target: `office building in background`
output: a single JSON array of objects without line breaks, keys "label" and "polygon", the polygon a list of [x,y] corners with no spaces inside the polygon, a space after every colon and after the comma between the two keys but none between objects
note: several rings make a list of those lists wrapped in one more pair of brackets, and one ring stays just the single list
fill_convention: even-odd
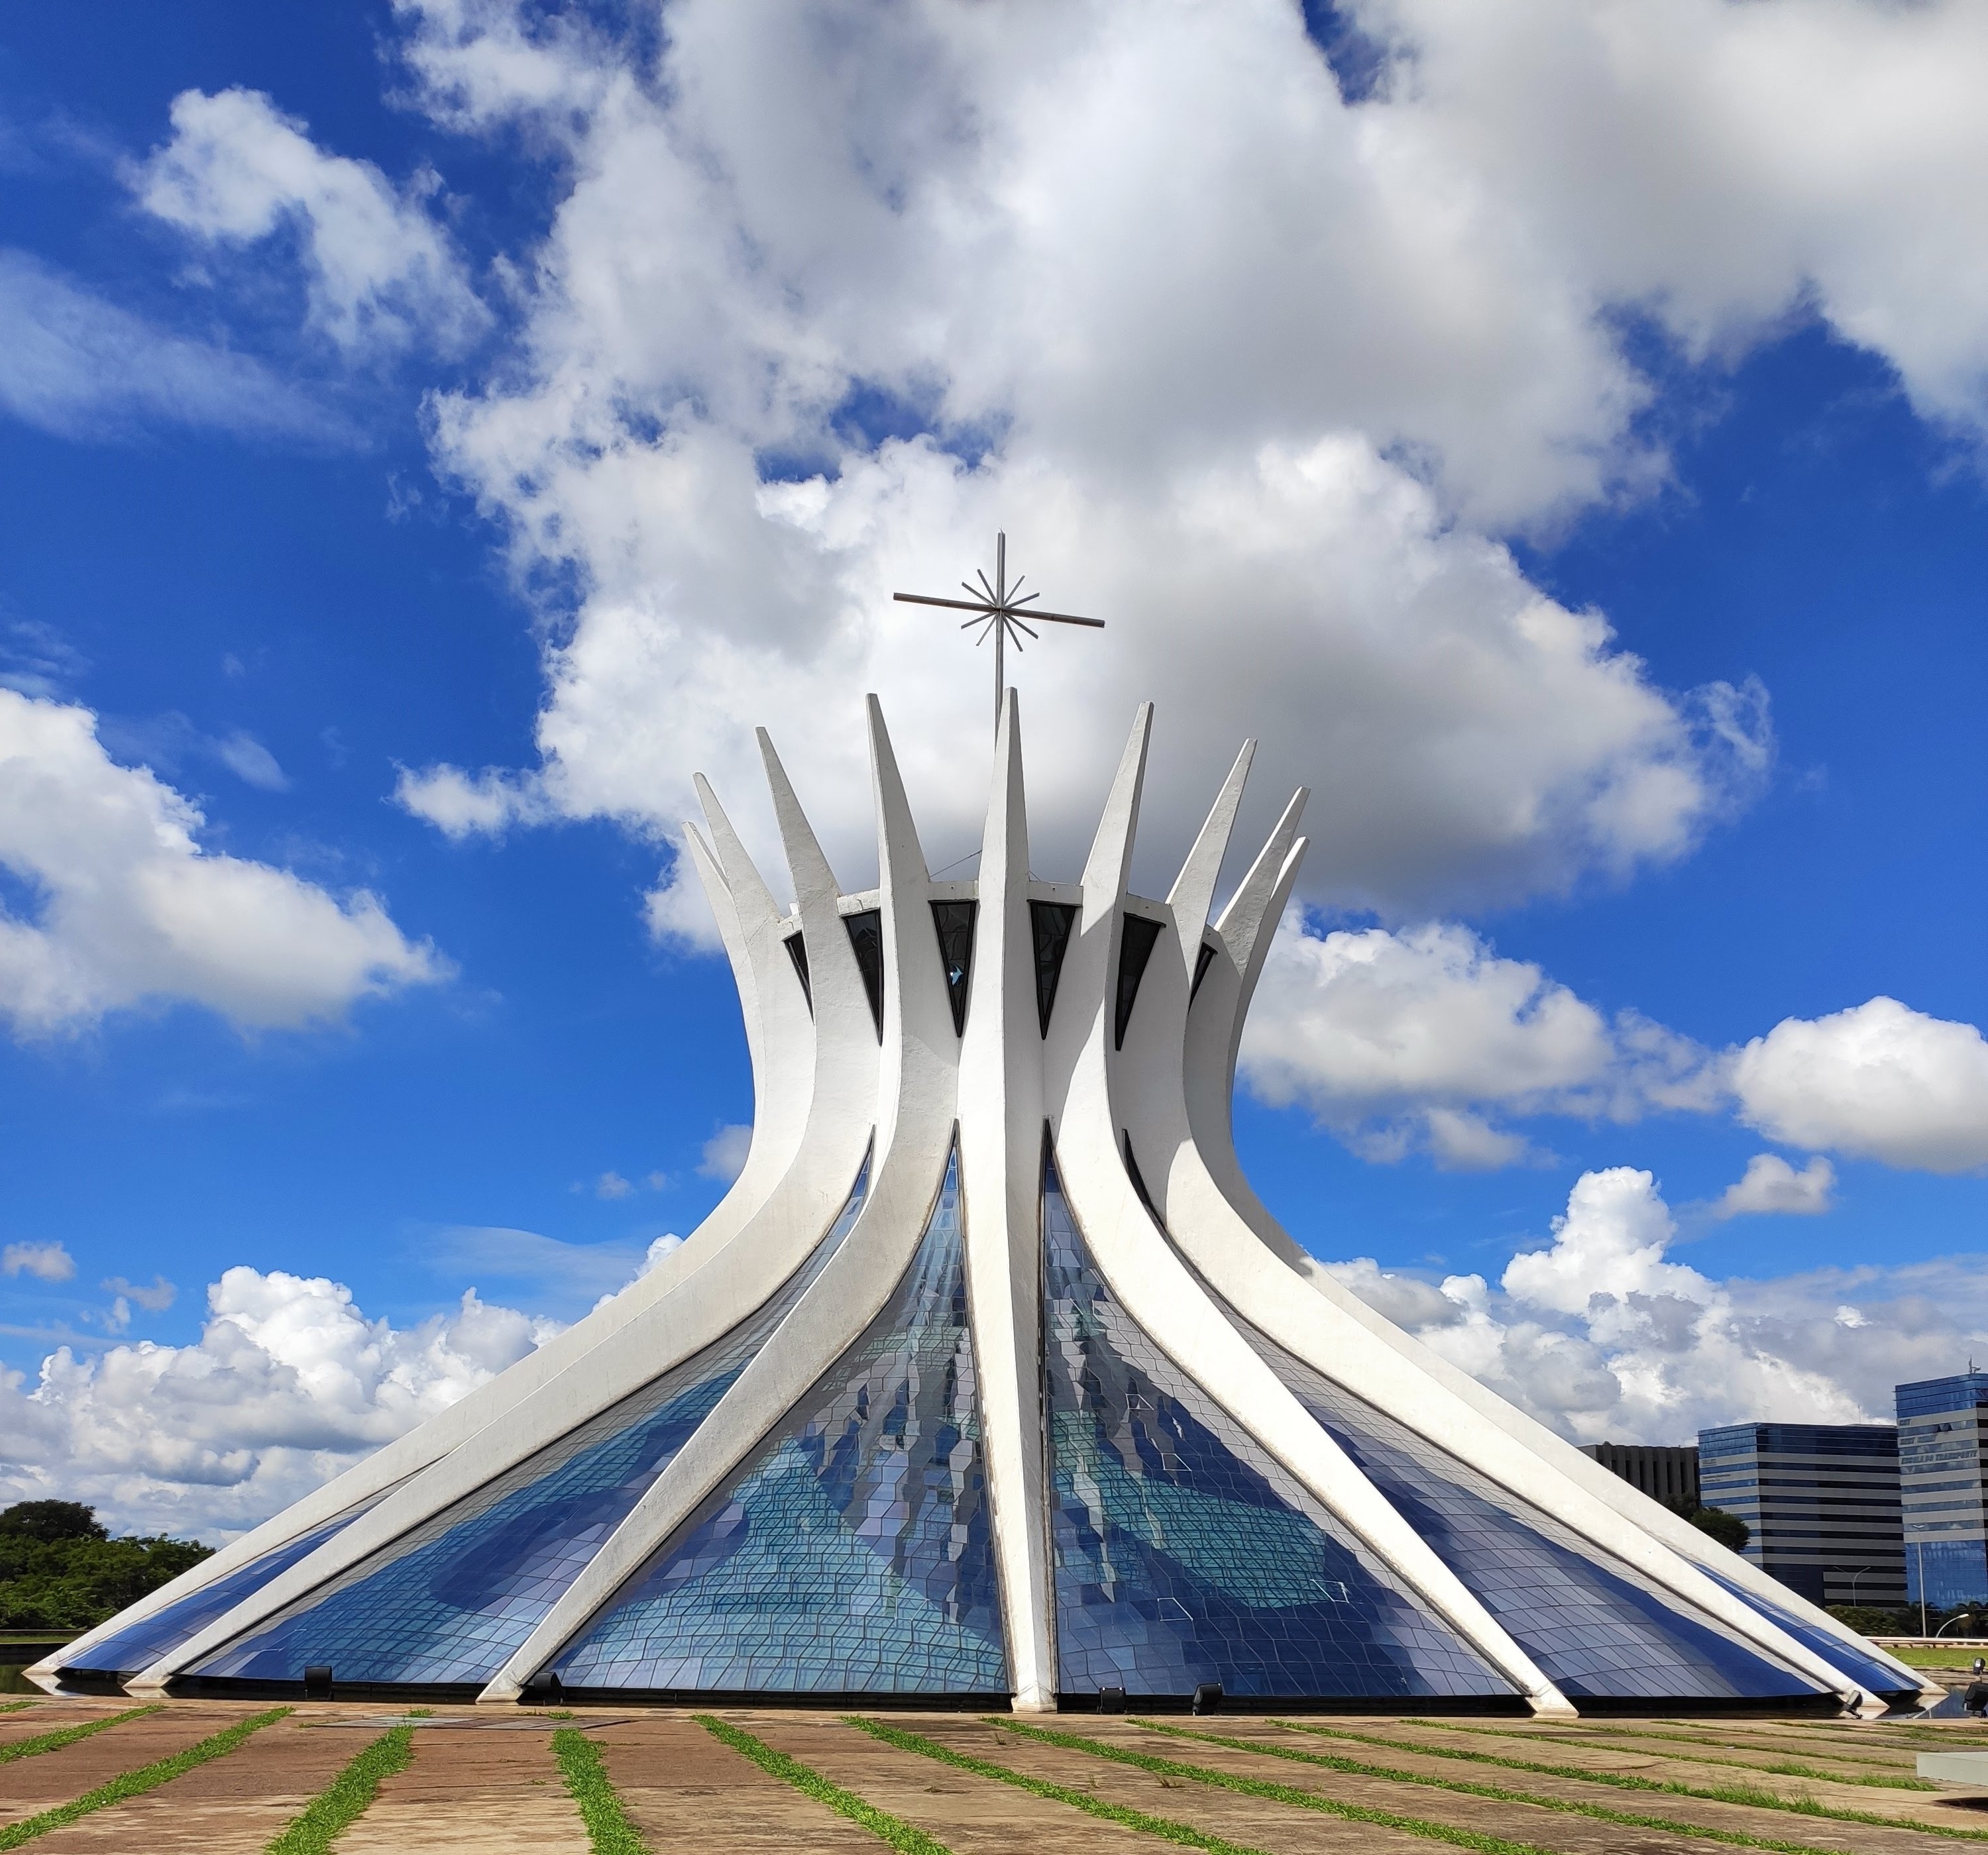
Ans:
[{"label": "office building in background", "polygon": [[[1698,1441],[1699,1498],[1704,1504],[1735,1514],[1752,1529],[1745,1554],[1770,1576],[1815,1603],[1897,1606],[1906,1600],[1906,1556],[1901,1516],[1900,1432],[1891,1426],[1751,1423],[1703,1430]],[[1981,1554],[1977,1480],[1976,1561]]]},{"label": "office building in background", "polygon": [[1604,1442],[1584,1446],[1584,1453],[1637,1488],[1675,1511],[1688,1513],[1700,1502],[1698,1451],[1694,1445],[1655,1446]]},{"label": "office building in background", "polygon": [[1988,1373],[1970,1371],[1947,1377],[1900,1385],[1895,1390],[1909,1601],[1942,1609],[1988,1599],[1988,1506],[1983,1503],[1983,1439],[1988,1418]]}]

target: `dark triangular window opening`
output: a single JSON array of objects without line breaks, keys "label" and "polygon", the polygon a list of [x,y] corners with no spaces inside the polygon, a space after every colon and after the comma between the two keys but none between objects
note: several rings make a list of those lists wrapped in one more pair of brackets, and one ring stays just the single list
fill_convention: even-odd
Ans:
[{"label": "dark triangular window opening", "polygon": [[803,934],[798,932],[786,938],[784,944],[796,973],[806,1002],[812,1015],[811,987],[808,960]]},{"label": "dark triangular window opening", "polygon": [[1128,914],[1124,916],[1117,991],[1114,1048],[1121,1049],[1142,977],[1162,930],[1162,924],[1143,917]]},{"label": "dark triangular window opening", "polygon": [[843,917],[867,997],[878,1041],[881,1042],[883,1031],[883,942],[881,911],[872,909],[851,914]]},{"label": "dark triangular window opening", "polygon": [[931,904],[956,1036],[962,1034],[969,991],[977,903],[971,900],[931,901]]},{"label": "dark triangular window opening", "polygon": [[1032,900],[1030,904],[1033,931],[1040,1032],[1046,1037],[1062,968],[1079,910],[1075,905]]},{"label": "dark triangular window opening", "polygon": [[1190,1004],[1193,1000],[1217,951],[1212,944],[1204,941],[1199,948],[1195,970],[1190,989]]},{"label": "dark triangular window opening", "polygon": [[1130,1181],[1140,1201],[1155,1224],[1164,1231],[1165,1225],[1137,1162],[1128,1129],[1122,1134],[1124,1159]]}]

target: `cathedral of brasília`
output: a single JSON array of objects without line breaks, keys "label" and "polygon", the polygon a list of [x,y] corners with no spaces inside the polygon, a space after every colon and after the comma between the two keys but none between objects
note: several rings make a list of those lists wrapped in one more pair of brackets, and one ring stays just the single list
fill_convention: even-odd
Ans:
[{"label": "cathedral of bras\u00edlia", "polygon": [[708,836],[686,836],[718,917],[742,1003],[757,1100],[749,1160],[701,1228],[651,1272],[501,1376],[32,1670],[49,1690],[221,1696],[324,1692],[447,1700],[829,1700],[1042,1709],[1175,1705],[1215,1688],[1240,1704],[1503,1711],[1875,1708],[1916,1698],[1919,1678],[1397,1329],[1324,1272],[1280,1228],[1243,1180],[1231,1141],[1231,1096],[1242,1019],[1303,851],[1297,795],[1217,919],[1209,919],[1250,755],[1246,747],[1165,900],[1128,890],[1151,711],[1140,712],[1079,880],[1045,883],[1030,875],[1017,706],[1006,694],[977,880],[930,877],[879,709],[869,707],[881,877],[873,892],[843,894],[764,735],[761,743],[796,903],[783,913],[708,789]]}]

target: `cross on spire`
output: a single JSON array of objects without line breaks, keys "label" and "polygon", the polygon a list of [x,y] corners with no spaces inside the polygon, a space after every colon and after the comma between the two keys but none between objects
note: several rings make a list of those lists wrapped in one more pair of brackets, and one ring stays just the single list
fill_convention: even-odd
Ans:
[{"label": "cross on spire", "polygon": [[997,732],[1005,689],[1005,649],[1011,637],[1018,652],[1023,649],[1018,632],[1039,637],[1030,621],[1060,623],[1092,628],[1104,628],[1104,620],[1036,609],[1033,603],[1039,593],[1020,593],[1024,576],[1018,576],[1012,588],[1006,578],[1006,532],[998,533],[996,574],[991,585],[983,570],[976,570],[977,585],[964,580],[961,584],[969,596],[968,600],[898,593],[894,595],[895,601],[960,610],[973,614],[960,624],[962,630],[980,627],[976,647],[992,634],[995,640],[995,724]]}]

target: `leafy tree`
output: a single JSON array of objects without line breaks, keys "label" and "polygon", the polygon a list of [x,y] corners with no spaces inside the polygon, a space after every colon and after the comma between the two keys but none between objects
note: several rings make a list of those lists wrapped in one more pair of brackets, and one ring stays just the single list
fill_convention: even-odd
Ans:
[{"label": "leafy tree", "polygon": [[1738,1516],[1717,1507],[1699,1506],[1688,1515],[1692,1523],[1723,1546],[1736,1553],[1743,1550],[1750,1539],[1750,1527]]},{"label": "leafy tree", "polygon": [[19,1504],[0,1512],[0,1629],[76,1633],[95,1625],[211,1555],[211,1548],[160,1536],[110,1536],[89,1507],[76,1502],[39,1501]]},{"label": "leafy tree", "polygon": [[18,1503],[0,1512],[0,1534],[18,1535],[42,1543],[85,1538],[102,1540],[108,1537],[107,1529],[96,1519],[93,1509],[81,1503],[56,1500],[39,1500]]}]

